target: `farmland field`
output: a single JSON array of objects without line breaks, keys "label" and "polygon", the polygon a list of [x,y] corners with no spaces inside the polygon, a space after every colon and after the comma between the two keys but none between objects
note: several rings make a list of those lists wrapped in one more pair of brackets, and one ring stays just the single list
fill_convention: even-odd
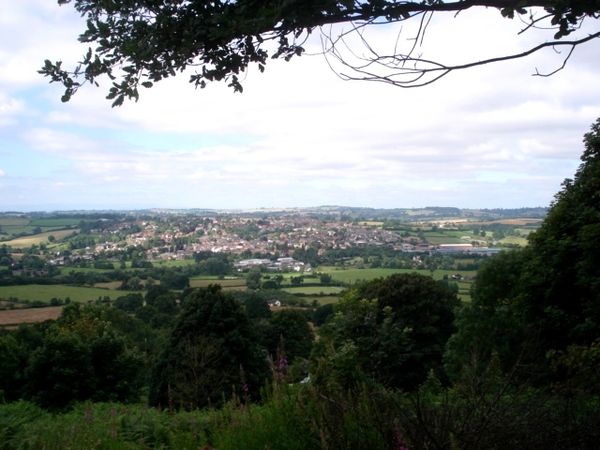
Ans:
[{"label": "farmland field", "polygon": [[324,296],[306,296],[302,297],[303,300],[310,304],[314,301],[316,300],[316,301],[319,305],[334,304],[338,303],[340,299],[340,297],[336,295],[328,295]]},{"label": "farmland field", "polygon": [[81,220],[80,218],[45,218],[43,219],[35,219],[30,222],[30,225],[34,226],[45,227],[67,227],[74,226],[79,224]]},{"label": "farmland field", "polygon": [[196,264],[194,259],[185,259],[183,260],[153,260],[151,261],[154,267],[182,267]]},{"label": "farmland field", "polygon": [[[421,269],[397,269],[379,268],[357,269],[340,269],[330,266],[322,266],[317,269],[321,272],[330,274],[334,280],[351,284],[360,281],[368,281],[377,278],[386,277],[396,273],[419,273],[428,276],[432,275],[431,270]],[[475,276],[476,271],[470,271],[448,270],[438,269],[433,272],[433,278],[438,280],[443,278],[444,275],[460,274],[467,278]]]},{"label": "farmland field", "polygon": [[21,226],[26,225],[30,222],[28,218],[14,217],[0,217],[0,226]]},{"label": "farmland field", "polygon": [[2,242],[5,244],[15,248],[25,248],[29,247],[33,245],[38,245],[42,243],[48,243],[48,238],[50,235],[54,236],[57,240],[68,236],[78,231],[77,230],[71,229],[66,230],[57,230],[49,231],[29,236],[26,236],[11,240]]},{"label": "farmland field", "polygon": [[[109,272],[112,270],[110,269],[99,269],[91,267],[72,267],[68,266],[64,267],[60,267],[60,273],[63,274],[69,274],[70,272],[83,273],[100,273]],[[119,267],[118,263],[115,263],[115,267],[117,268]]]},{"label": "farmland field", "polygon": [[442,235],[438,234],[432,235],[425,233],[425,238],[429,244],[433,245],[448,244],[469,244],[473,239],[469,236],[464,233],[462,237],[458,237],[450,235]]},{"label": "farmland field", "polygon": [[105,289],[85,287],[61,285],[39,285],[33,284],[31,285],[5,286],[0,286],[0,298],[4,299],[15,298],[22,300],[39,301],[49,302],[53,298],[57,298],[64,299],[68,297],[75,302],[83,302],[92,301],[106,296],[112,299],[128,294],[131,291],[120,291]]},{"label": "farmland field", "polygon": [[286,287],[281,290],[293,294],[304,294],[311,295],[326,294],[324,295],[333,294],[337,294],[341,292],[345,288],[337,286],[301,286],[297,287]]},{"label": "farmland field", "polygon": [[523,246],[523,247],[528,245],[528,241],[527,238],[520,236],[508,236],[498,241],[502,244],[507,244]]},{"label": "farmland field", "polygon": [[111,281],[109,282],[102,282],[94,284],[94,287],[104,289],[109,289],[113,290],[120,289],[118,288],[122,285],[122,281]]},{"label": "farmland field", "polygon": [[233,279],[228,279],[208,278],[205,277],[201,278],[190,278],[190,287],[194,288],[201,287],[206,287],[211,284],[218,284],[222,286],[223,290],[246,290],[246,280],[241,278]]},{"label": "farmland field", "polygon": [[0,328],[5,326],[10,327],[25,323],[37,323],[49,320],[54,320],[58,318],[62,311],[63,306],[56,306],[54,307],[32,308],[8,310],[0,311]]}]

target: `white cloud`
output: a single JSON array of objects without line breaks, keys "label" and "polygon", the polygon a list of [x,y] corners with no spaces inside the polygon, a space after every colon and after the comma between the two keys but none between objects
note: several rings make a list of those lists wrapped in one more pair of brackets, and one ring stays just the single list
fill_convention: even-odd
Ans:
[{"label": "white cloud", "polygon": [[23,102],[19,101],[18,99],[12,98],[1,92],[0,93],[0,127],[4,126],[13,125],[16,123],[18,115],[23,112],[24,108]]},{"label": "white cloud", "polygon": [[6,174],[1,168],[0,170],[0,177],[2,177],[6,175]]},{"label": "white cloud", "polygon": [[[113,110],[105,97],[108,83],[104,81],[99,89],[84,87],[68,104],[60,104],[60,87],[49,85],[35,71],[45,57],[75,61],[81,53],[74,37],[85,27],[70,6],[59,8],[42,0],[35,0],[39,10],[17,2],[0,19],[0,88],[7,93],[0,97],[0,123],[20,124],[17,139],[42,158],[53,158],[67,163],[68,169],[39,182],[68,202],[82,201],[80,191],[108,201],[167,206],[179,201],[181,206],[259,206],[326,203],[360,204],[370,206],[416,206],[434,203],[479,206],[546,204],[564,177],[572,175],[581,151],[581,136],[600,113],[600,96],[593,88],[600,84],[600,75],[586,59],[587,52],[576,52],[565,70],[550,78],[530,77],[536,67],[554,67],[561,57],[546,53],[527,60],[489,66],[448,76],[432,86],[407,91],[379,83],[341,82],[319,56],[269,62],[264,75],[251,68],[241,95],[218,83],[197,91],[187,82],[188,74],[160,82],[153,89],[143,91],[140,101]],[[501,19],[495,10],[432,23],[426,39],[426,56],[458,61],[524,48],[533,40],[526,33],[524,42],[514,39],[520,23]],[[385,47],[395,40],[396,28],[376,27],[372,38]],[[35,33],[20,29],[28,22]],[[19,114],[28,114],[28,121],[20,121]],[[318,50],[318,44],[312,41],[310,51]]]}]

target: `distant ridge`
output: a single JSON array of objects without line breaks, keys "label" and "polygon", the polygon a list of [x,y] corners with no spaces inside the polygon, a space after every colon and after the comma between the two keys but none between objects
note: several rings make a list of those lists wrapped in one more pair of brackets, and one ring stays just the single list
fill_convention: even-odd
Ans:
[{"label": "distant ridge", "polygon": [[74,216],[88,216],[98,218],[102,216],[128,215],[138,217],[162,215],[190,215],[199,216],[234,215],[265,216],[306,215],[324,218],[352,220],[397,220],[411,222],[446,219],[447,220],[502,220],[518,218],[537,219],[542,219],[546,216],[548,208],[544,207],[502,208],[483,209],[431,206],[421,208],[382,208],[354,207],[330,205],[323,205],[314,207],[302,207],[226,209],[189,208],[185,209],[167,208],[154,208],[134,210],[69,210],[48,212],[44,211],[26,212],[12,211],[0,212],[0,217],[17,216],[39,217]]}]

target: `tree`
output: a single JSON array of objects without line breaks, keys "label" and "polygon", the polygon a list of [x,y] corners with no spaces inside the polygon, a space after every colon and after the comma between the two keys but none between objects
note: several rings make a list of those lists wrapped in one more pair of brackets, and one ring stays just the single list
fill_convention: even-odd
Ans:
[{"label": "tree", "polygon": [[326,273],[322,273],[319,277],[321,283],[326,285],[331,283],[332,281],[332,277],[330,274]]},{"label": "tree", "polygon": [[600,335],[600,253],[597,246],[600,241],[600,118],[585,136],[582,162],[573,180],[565,180],[562,190],[557,194],[546,218],[538,230],[531,234],[528,247],[520,251],[496,256],[480,269],[474,287],[472,304],[462,315],[458,334],[451,340],[450,352],[474,353],[484,364],[493,351],[498,354],[506,369],[518,361],[523,376],[536,383],[561,382],[565,374],[552,370],[552,358],[565,361],[566,355],[597,353],[596,341]]},{"label": "tree", "polygon": [[[344,70],[338,73],[344,78],[383,81],[405,87],[426,85],[452,71],[492,62],[523,57],[547,47],[567,47],[566,62],[576,46],[600,37],[600,31],[570,40],[564,39],[579,27],[585,18],[597,19],[600,9],[597,1],[573,0],[467,0],[447,1],[349,0],[316,2],[312,0],[284,1],[277,0],[211,1],[201,0],[156,2],[152,0],[129,1],[71,0],[58,0],[59,4],[71,3],[86,20],[86,28],[79,38],[80,42],[93,44],[75,70],[65,70],[60,61],[53,63],[47,59],[40,73],[65,86],[62,100],[67,101],[85,83],[98,85],[98,79],[106,75],[112,82],[107,98],[113,100],[113,106],[121,105],[125,99],[138,99],[140,85],[146,88],[189,67],[198,67],[189,81],[197,87],[205,87],[207,82],[223,80],[236,91],[242,91],[239,75],[254,63],[262,73],[269,58],[282,58],[287,61],[304,53],[303,45],[309,34],[323,26],[347,24],[350,29],[322,33],[325,54],[330,56],[330,62],[339,62]],[[417,55],[417,48],[434,13],[456,14],[473,7],[494,7],[506,18],[518,17],[525,22],[524,28],[549,28],[554,37],[521,53],[458,65],[448,65],[431,61]],[[374,50],[365,39],[365,28],[411,20],[421,23],[408,49],[383,54]],[[346,38],[349,32],[355,32],[366,51],[350,51],[355,55],[366,53],[353,62],[344,56],[342,50],[347,44]],[[384,67],[392,72],[385,75],[379,75],[376,69]]]},{"label": "tree", "polygon": [[387,278],[370,281],[348,292],[336,308],[336,314],[330,322],[322,327],[325,344],[331,341],[337,353],[331,357],[331,361],[353,359],[354,370],[358,369],[369,378],[389,387],[411,390],[423,383],[430,369],[441,373],[443,352],[447,341],[454,330],[454,311],[459,302],[455,294],[442,284],[429,277],[415,273],[411,274],[396,274]]},{"label": "tree", "polygon": [[125,341],[108,322],[102,319],[100,310],[92,308],[80,308],[78,304],[66,307],[60,319],[45,334],[43,344],[31,354],[25,375],[27,395],[42,406],[49,408],[63,408],[77,401],[89,400],[96,401],[128,401],[137,400],[139,396],[141,359],[139,355],[127,346]]},{"label": "tree", "polygon": [[300,286],[304,281],[304,277],[302,276],[294,276],[290,277],[290,282],[292,286]]},{"label": "tree", "polygon": [[270,321],[270,330],[269,335],[266,340],[268,349],[272,356],[276,355],[280,342],[282,342],[285,355],[290,361],[297,357],[308,358],[314,337],[307,320],[305,313],[297,310],[282,310],[272,315]]},{"label": "tree", "polygon": [[260,289],[261,285],[261,277],[262,277],[261,273],[259,269],[251,269],[248,273],[246,277],[246,282],[247,288],[252,290],[256,290]]},{"label": "tree", "polygon": [[244,300],[245,312],[249,319],[267,319],[271,317],[271,311],[267,302],[264,298],[255,292],[251,292],[249,295],[245,296]]},{"label": "tree", "polygon": [[168,289],[184,289],[189,287],[189,277],[182,273],[176,272],[172,270],[166,270],[160,278],[160,285]]},{"label": "tree", "polygon": [[149,403],[153,405],[172,406],[192,409],[198,407],[217,406],[234,394],[241,396],[248,392],[250,396],[256,397],[263,382],[267,378],[266,356],[256,344],[256,337],[250,323],[241,306],[232,296],[224,293],[218,285],[212,285],[207,288],[194,290],[184,299],[182,311],[171,333],[168,343],[153,370],[150,386]]}]

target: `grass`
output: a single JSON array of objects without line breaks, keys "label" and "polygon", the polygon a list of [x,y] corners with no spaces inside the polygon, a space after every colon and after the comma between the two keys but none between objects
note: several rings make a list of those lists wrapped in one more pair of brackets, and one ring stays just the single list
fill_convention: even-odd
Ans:
[{"label": "grass", "polygon": [[113,281],[109,282],[103,282],[94,284],[95,289],[96,288],[106,289],[117,290],[122,285],[122,281]]},{"label": "grass", "polygon": [[380,228],[383,226],[384,222],[380,221],[363,221],[359,222],[359,225],[373,227]]},{"label": "grass", "polygon": [[[60,274],[67,274],[71,272],[82,273],[97,273],[110,272],[112,269],[99,269],[91,267],[75,267],[65,266],[60,268]],[[115,263],[115,270],[119,269],[119,263]]]},{"label": "grass", "polygon": [[229,279],[207,278],[190,278],[190,287],[194,288],[199,287],[206,287],[212,284],[217,284],[221,285],[224,290],[246,290],[246,280],[241,278],[235,279]]},{"label": "grass", "polygon": [[300,294],[315,295],[322,294],[326,295],[333,294],[337,294],[344,290],[345,288],[337,286],[301,286],[297,287],[286,287],[281,290],[293,294]]},{"label": "grass", "polygon": [[473,280],[477,272],[474,270],[450,270],[438,269],[433,271],[433,274],[430,270],[422,269],[389,269],[385,268],[355,269],[342,269],[331,266],[319,266],[318,271],[330,274],[335,282],[336,281],[351,285],[359,282],[372,280],[378,278],[387,277],[397,273],[418,273],[427,276],[432,276],[436,280],[442,280],[444,276],[450,277],[455,274],[459,274],[463,276],[463,280],[457,282],[459,289],[459,298],[464,301],[470,301],[470,292],[471,280]]},{"label": "grass", "polygon": [[528,241],[526,237],[518,236],[508,236],[498,241],[502,244],[507,244],[523,246],[523,247],[528,245]]},{"label": "grass", "polygon": [[301,298],[310,305],[314,301],[316,301],[319,305],[334,304],[339,302],[340,298],[340,296],[336,295],[316,296],[312,296],[308,295]]},{"label": "grass", "polygon": [[177,267],[183,267],[196,264],[194,259],[185,259],[183,260],[155,260],[151,261],[154,267],[170,267],[168,268]]},{"label": "grass", "polygon": [[30,220],[28,218],[16,217],[0,217],[0,226],[14,226],[25,225],[29,224]]},{"label": "grass", "polygon": [[[424,275],[431,276],[432,271],[424,269],[397,269],[379,268],[357,269],[341,269],[331,266],[322,266],[317,269],[321,272],[330,274],[335,281],[351,284],[361,281],[369,281],[377,278],[386,277],[398,273],[419,273]],[[433,272],[433,278],[440,281],[444,275],[460,274],[466,278],[471,278],[475,276],[476,271],[470,271],[448,270],[438,269]]]},{"label": "grass", "polygon": [[74,226],[79,224],[81,220],[80,218],[47,218],[43,219],[35,219],[30,222],[31,226],[48,227],[65,227]]},{"label": "grass", "polygon": [[58,240],[64,238],[72,234],[78,230],[68,229],[70,230],[57,230],[49,231],[30,236],[21,237],[16,239],[5,241],[2,243],[10,246],[14,248],[27,248],[33,245],[38,245],[43,243],[48,244],[48,238],[51,234],[53,236]]},{"label": "grass", "polygon": [[13,298],[24,300],[49,302],[53,298],[59,298],[64,299],[68,297],[75,302],[83,302],[92,301],[105,296],[113,299],[131,293],[128,291],[118,291],[105,289],[63,285],[39,285],[33,284],[31,285],[5,286],[0,286],[0,298],[6,299]]},{"label": "grass", "polygon": [[474,238],[467,231],[463,230],[439,230],[435,231],[428,231],[424,232],[424,237],[430,244],[434,245],[445,244],[449,244],[470,243]]}]

